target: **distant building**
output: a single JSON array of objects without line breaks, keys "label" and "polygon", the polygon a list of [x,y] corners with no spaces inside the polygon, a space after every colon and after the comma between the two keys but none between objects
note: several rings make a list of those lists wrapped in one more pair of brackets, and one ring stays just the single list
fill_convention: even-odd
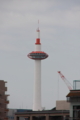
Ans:
[{"label": "distant building", "polygon": [[[18,112],[16,113],[21,113],[29,111],[33,111],[30,109],[9,109],[8,114],[8,120],[14,120],[15,113]],[[20,117],[20,120],[24,120],[24,118],[22,117]]]},{"label": "distant building", "polygon": [[70,90],[70,91],[66,97],[67,97],[67,100],[70,104],[70,120],[80,120],[80,80],[74,80],[73,83],[73,90]]},{"label": "distant building", "polygon": [[16,112],[15,115],[15,120],[24,120],[22,119],[27,120],[68,120],[69,116],[69,111],[70,103],[66,102],[68,101],[61,100],[63,101],[59,100],[61,101],[56,101],[56,107],[50,110],[35,111],[30,111],[20,112]]},{"label": "distant building", "polygon": [[14,116],[17,111],[17,109],[9,109],[7,116],[8,116],[8,120],[14,120]]},{"label": "distant building", "polygon": [[7,97],[10,95],[6,95],[5,92],[6,90],[7,92],[7,86],[6,88],[5,83],[8,83],[3,80],[0,80],[0,120],[8,120],[7,114],[8,110],[7,105],[9,102],[7,99]]},{"label": "distant building", "polygon": [[56,110],[70,110],[70,103],[64,100],[59,100],[61,101],[56,101]]}]

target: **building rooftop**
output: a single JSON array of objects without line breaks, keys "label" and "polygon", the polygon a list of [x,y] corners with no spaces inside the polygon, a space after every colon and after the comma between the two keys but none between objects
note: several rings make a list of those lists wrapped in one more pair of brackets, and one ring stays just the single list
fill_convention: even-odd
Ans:
[{"label": "building rooftop", "polygon": [[15,115],[19,115],[20,113],[20,115],[31,114],[52,114],[50,113],[55,114],[61,114],[65,113],[69,114],[69,110],[45,110],[41,111],[33,111],[21,112],[16,112]]},{"label": "building rooftop", "polygon": [[80,90],[71,90],[66,97],[80,97]]}]

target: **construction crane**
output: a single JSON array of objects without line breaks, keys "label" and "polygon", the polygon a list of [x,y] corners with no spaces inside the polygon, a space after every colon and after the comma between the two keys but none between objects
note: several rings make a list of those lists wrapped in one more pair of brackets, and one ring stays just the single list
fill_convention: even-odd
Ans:
[{"label": "construction crane", "polygon": [[65,77],[61,72],[62,71],[58,71],[58,73],[67,86],[69,90],[72,90],[73,89],[71,84]]}]

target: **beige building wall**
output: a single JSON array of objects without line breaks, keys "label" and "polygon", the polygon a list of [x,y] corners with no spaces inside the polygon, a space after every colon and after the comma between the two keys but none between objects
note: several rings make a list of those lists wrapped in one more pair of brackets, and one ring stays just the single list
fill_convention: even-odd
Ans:
[{"label": "beige building wall", "polygon": [[61,101],[56,101],[56,110],[69,110],[70,108],[70,103],[68,103],[68,102],[64,100],[59,100]]}]

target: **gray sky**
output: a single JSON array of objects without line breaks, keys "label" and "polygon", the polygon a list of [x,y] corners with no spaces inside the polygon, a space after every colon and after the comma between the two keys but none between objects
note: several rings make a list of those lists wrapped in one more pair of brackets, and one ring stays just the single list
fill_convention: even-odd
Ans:
[{"label": "gray sky", "polygon": [[[80,0],[4,0],[0,1],[0,79],[2,79],[8,82],[6,86],[8,87],[8,89],[7,94],[11,94],[8,98],[10,100],[10,104],[7,106],[10,108],[32,108],[33,100],[33,93],[34,71],[34,60],[30,60],[27,56],[27,54],[34,50],[36,37],[36,30],[38,25],[37,22],[39,18],[40,23],[41,39],[42,47],[42,51],[46,52],[49,56],[47,59],[42,61],[42,106],[48,109],[55,107],[56,100],[66,100],[66,96],[69,91],[65,84],[59,76],[58,77],[57,71],[62,71],[62,72],[69,81],[73,84],[73,80],[80,79]],[[59,87],[58,89],[58,85],[59,83]],[[58,93],[59,90],[59,95]]]}]

